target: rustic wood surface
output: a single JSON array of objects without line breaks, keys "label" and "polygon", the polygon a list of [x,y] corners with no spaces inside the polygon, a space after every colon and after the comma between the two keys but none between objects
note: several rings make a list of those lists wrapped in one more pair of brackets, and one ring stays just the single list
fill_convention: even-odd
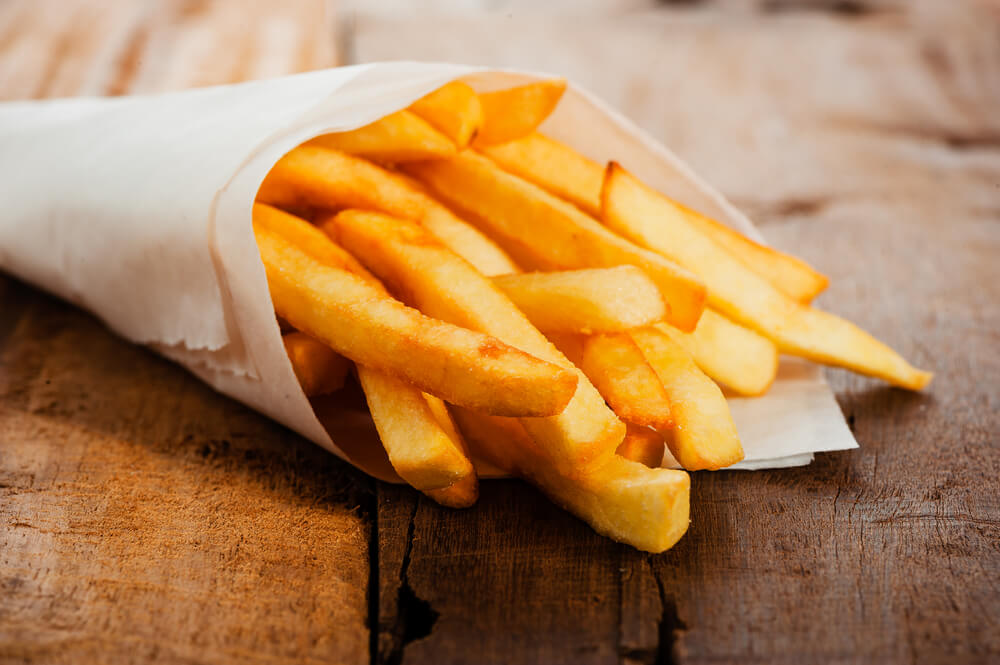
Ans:
[{"label": "rustic wood surface", "polygon": [[[368,600],[371,481],[322,450],[210,389],[176,366],[115,337],[91,317],[14,280],[0,279],[0,663],[368,663]],[[242,2],[158,3],[0,1],[0,95],[7,98],[139,92],[226,82],[259,75],[288,73],[332,64],[332,48],[323,10],[310,3],[273,3],[266,14],[247,16]]]},{"label": "rustic wood surface", "polygon": [[811,466],[792,470],[694,475],[690,533],[666,555],[648,556],[603,539],[520,482],[485,482],[479,504],[466,512],[441,509],[407,488],[377,484],[306,442],[201,385],[184,371],[109,334],[95,319],[11,279],[0,279],[0,662],[332,662],[427,663],[990,662],[1000,658],[1000,440],[1000,267],[1000,11],[995,3],[768,1],[571,3],[572,16],[538,12],[534,2],[485,3],[492,13],[449,13],[462,3],[434,2],[416,17],[390,2],[345,4],[332,14],[317,3],[166,2],[162,3],[0,0],[0,96],[7,99],[75,94],[119,94],[229,81],[345,62],[411,57],[519,66],[562,73],[594,90],[674,148],[753,217],[774,244],[803,255],[833,278],[820,304],[857,321],[938,375],[927,394],[914,395],[836,370],[828,374],[861,449],[819,456]]}]

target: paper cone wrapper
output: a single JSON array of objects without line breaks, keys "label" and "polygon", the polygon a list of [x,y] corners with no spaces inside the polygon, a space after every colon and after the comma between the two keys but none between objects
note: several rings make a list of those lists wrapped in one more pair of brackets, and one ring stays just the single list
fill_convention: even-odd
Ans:
[{"label": "paper cone wrapper", "polygon": [[[300,388],[284,350],[252,229],[251,208],[258,187],[274,163],[291,148],[318,134],[357,128],[403,107],[450,80],[461,78],[482,92],[551,76],[447,64],[389,62],[325,70],[276,79],[152,96],[8,103],[0,105],[0,268],[94,313],[111,329],[134,343],[147,345],[182,365],[217,390],[252,407],[377,477],[395,480],[364,412],[339,405],[337,398],[309,401]],[[613,158],[662,192],[759,240],[753,224],[669,151],[582,88],[572,85],[541,130],[601,163]],[[815,452],[857,447],[818,368],[802,361],[785,361],[769,394],[759,398],[730,400],[747,458],[735,468],[763,468],[807,464]]]}]

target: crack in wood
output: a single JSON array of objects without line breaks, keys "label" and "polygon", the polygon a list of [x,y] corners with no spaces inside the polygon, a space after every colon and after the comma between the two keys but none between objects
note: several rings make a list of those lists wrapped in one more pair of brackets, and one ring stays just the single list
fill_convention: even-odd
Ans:
[{"label": "crack in wood", "polygon": [[619,547],[618,554],[618,575],[616,579],[616,604],[615,641],[616,649],[623,664],[627,662],[627,655],[622,651],[626,649],[623,645],[623,631],[622,627],[624,604],[624,579],[627,569],[623,557],[623,550]]},{"label": "crack in wood", "polygon": [[415,641],[429,636],[440,615],[428,602],[417,595],[409,582],[408,571],[411,559],[415,527],[415,520],[421,499],[417,497],[410,515],[407,528],[406,544],[400,568],[395,619],[389,631],[391,638],[390,647],[384,658],[379,659],[386,665],[399,665],[402,661],[406,646]]},{"label": "crack in wood", "polygon": [[981,518],[969,515],[954,513],[944,513],[942,514],[899,514],[886,518],[872,520],[872,524],[889,524],[914,520],[925,520],[937,522],[952,522],[994,527],[1000,526],[1000,520],[988,518]]},{"label": "crack in wood", "polygon": [[1000,133],[980,132],[961,133],[953,132],[943,132],[937,137],[943,142],[955,150],[994,149],[1000,149]]},{"label": "crack in wood", "polygon": [[814,197],[810,198],[791,198],[778,201],[775,206],[775,213],[782,216],[808,216],[817,214],[826,208],[830,202],[828,198],[824,197]]},{"label": "crack in wood", "polygon": [[652,647],[640,648],[627,648],[621,647],[618,653],[623,662],[630,664],[635,663],[642,665],[654,665],[657,661],[657,656],[658,650]]},{"label": "crack in wood", "polygon": [[[968,127],[954,126],[950,127],[918,122],[883,121],[848,113],[834,113],[826,116],[826,123],[829,127],[847,132],[868,134],[880,138],[933,143],[957,152],[966,152],[978,150],[994,151],[1000,149],[1000,131],[991,126]],[[932,67],[932,71],[939,71],[942,65],[937,64]]]},{"label": "crack in wood", "polygon": [[[881,3],[875,3],[863,0],[758,0],[758,2],[747,3],[762,13],[778,13],[800,11],[825,12],[841,18],[861,18],[877,14],[884,14],[892,12],[898,12],[899,8]],[[659,4],[672,7],[694,7],[718,5],[722,5],[721,9],[728,10],[727,4],[710,0],[659,0]]]},{"label": "crack in wood", "polygon": [[[991,196],[996,180],[987,169],[977,167],[974,173],[981,196],[973,200],[953,199],[962,205],[948,206],[950,224],[941,224],[939,201],[949,201],[951,190],[943,187],[934,200],[931,188],[908,188],[905,193],[928,212],[907,217],[888,215],[895,209],[884,201],[889,180],[878,180],[861,191],[837,191],[832,187],[817,188],[831,194],[826,209],[821,202],[792,200],[783,212],[762,199],[748,201],[771,225],[792,224],[812,215],[831,218],[834,206],[863,203],[886,213],[884,223],[874,214],[864,238],[827,251],[858,250],[861,257],[865,245],[887,246],[899,241],[899,260],[885,256],[887,276],[913,275],[912,262],[905,260],[929,246],[937,248],[923,263],[932,266],[935,288],[916,286],[911,301],[899,293],[883,308],[880,292],[861,289],[846,307],[870,316],[875,328],[897,325],[896,315],[918,305],[923,312],[930,301],[936,308],[922,336],[928,343],[911,342],[926,358],[931,347],[943,378],[958,377],[966,391],[938,391],[937,401],[874,390],[839,398],[857,412],[859,432],[876,451],[870,479],[864,479],[867,452],[821,456],[812,467],[766,475],[718,480],[700,479],[697,526],[671,555],[655,558],[663,577],[653,573],[659,593],[653,591],[652,580],[644,580],[626,597],[632,608],[649,609],[643,620],[637,610],[623,623],[619,601],[619,643],[622,624],[633,628],[619,652],[622,658],[641,663],[677,662],[690,657],[681,651],[686,647],[703,661],[736,660],[741,652],[754,654],[759,661],[822,662],[836,657],[873,662],[922,659],[964,661],[996,651],[995,633],[990,630],[995,597],[982,581],[990,579],[998,520],[991,495],[980,488],[989,487],[989,456],[995,410],[990,396],[991,338],[979,331],[992,329],[988,281],[976,274],[989,266],[989,243],[981,230],[969,231],[962,223],[990,221],[1000,213]],[[77,496],[81,508],[73,508],[72,533],[65,534],[62,550],[4,550],[20,565],[26,554],[51,563],[30,570],[50,588],[80,598],[67,601],[51,596],[32,597],[33,577],[10,577],[0,583],[11,600],[0,605],[18,609],[19,620],[31,621],[39,637],[56,635],[50,650],[25,652],[24,658],[56,658],[62,627],[58,622],[75,621],[80,627],[80,643],[71,644],[70,658],[109,661],[157,658],[196,659],[200,653],[173,650],[169,645],[192,637],[183,626],[202,623],[213,630],[195,634],[200,651],[210,647],[209,656],[219,659],[300,662],[310,659],[292,638],[333,635],[331,642],[346,642],[359,627],[352,614],[343,620],[330,612],[346,606],[353,613],[357,588],[369,574],[370,662],[387,662],[378,653],[379,624],[386,626],[385,637],[399,625],[407,606],[423,604],[406,581],[414,537],[416,508],[403,501],[376,520],[377,502],[363,504],[374,505],[368,547],[377,568],[347,579],[342,591],[331,590],[330,574],[364,547],[364,532],[359,545],[338,531],[328,531],[337,520],[324,521],[324,540],[345,541],[327,549],[301,548],[298,543],[316,535],[292,530],[287,538],[265,538],[265,529],[245,544],[242,533],[256,533],[254,521],[242,521],[243,503],[231,502],[213,510],[190,513],[197,518],[237,522],[239,565],[226,566],[223,574],[191,579],[191,584],[223,585],[232,577],[231,589],[249,589],[254,594],[241,604],[254,612],[240,616],[236,607],[212,608],[211,622],[190,621],[190,615],[209,603],[185,606],[193,591],[186,589],[155,605],[143,606],[146,587],[110,587],[95,576],[90,587],[67,586],[51,572],[53,562],[61,567],[89,565],[93,575],[104,571],[85,557],[96,518],[90,511],[103,509],[105,498],[92,483],[83,485],[88,494],[69,495],[92,477],[96,464],[71,464],[67,476],[40,466],[37,484],[32,470],[8,463],[0,472],[0,492],[9,506],[14,495],[22,499],[31,492],[33,505],[51,505],[63,510],[68,496]],[[267,494],[291,493],[294,500],[283,503],[331,504],[329,477],[339,475],[323,465],[301,461],[299,449],[284,462],[266,449],[237,452],[242,444],[229,428],[211,424],[221,404],[205,395],[176,406],[177,415],[197,435],[177,442],[174,428],[166,428],[151,415],[155,409],[125,411],[137,422],[134,428],[122,429],[120,413],[112,419],[48,407],[36,428],[9,429],[11,422],[26,422],[13,412],[27,409],[29,404],[51,404],[79,392],[107,393],[110,375],[95,366],[48,390],[49,378],[35,382],[33,360],[53,352],[52,311],[63,311],[43,296],[17,282],[8,283],[4,315],[0,320],[0,347],[7,349],[6,366],[0,365],[0,391],[8,417],[2,458],[12,459],[10,451],[19,439],[36,439],[39,451],[31,460],[65,456],[68,449],[81,458],[93,459],[104,440],[135,438],[145,442],[141,448],[123,448],[103,464],[128,480],[111,499],[142,497],[133,505],[153,511],[152,491],[160,487],[158,479],[202,478],[200,487],[219,489],[218,483],[235,479],[252,490],[262,483]],[[747,65],[752,71],[772,69],[782,75],[768,78],[783,86],[796,83],[796,76],[815,76],[816,66],[794,68],[796,56],[831,51],[816,62],[850,61],[873,72],[873,90],[857,100],[859,112],[890,119],[892,126],[849,124],[844,130],[869,132],[872,139],[900,144],[920,142],[920,147],[952,157],[971,150],[970,158],[994,157],[985,150],[1000,148],[1000,130],[989,120],[990,98],[951,81],[970,81],[969,76],[980,70],[988,76],[993,50],[966,49],[972,35],[945,24],[931,26],[938,50],[928,54],[928,64],[941,79],[942,95],[952,101],[935,108],[932,94],[908,96],[911,85],[920,92],[924,78],[910,77],[907,71],[919,72],[919,63],[893,57],[915,47],[925,28],[900,21],[878,42],[886,48],[872,46],[878,17],[897,12],[904,17],[911,12],[901,0],[889,7],[887,0],[755,0],[756,7],[771,1],[776,18],[798,11],[810,19],[793,27],[817,38],[798,42],[788,34],[787,48],[754,50],[761,29],[756,18],[745,22],[722,17],[726,30],[720,30],[706,8],[706,23],[685,25],[682,38],[693,37],[690,47],[675,50],[693,63],[709,64],[712,56],[723,57],[726,52],[745,52]],[[189,22],[181,17],[158,24],[146,23],[124,46],[121,57],[104,65],[112,71],[95,77],[116,94],[133,88],[137,77],[148,88],[157,86],[157,71],[179,73],[180,65],[201,66],[212,57],[179,59],[170,36],[188,29]],[[540,653],[526,636],[552,612],[552,605],[523,594],[515,598],[498,595],[495,602],[527,619],[514,627],[496,623],[508,633],[507,651],[498,648],[488,655],[496,662],[525,662],[524,653]],[[142,623],[130,624],[127,617],[147,615],[150,606],[164,619],[155,631],[164,636],[163,645],[151,642],[148,651],[136,651],[137,641],[118,651],[90,633],[102,618],[117,636],[143,630]],[[525,45],[498,32],[497,39],[478,42],[474,28],[478,17],[447,23],[457,53],[474,55],[500,41],[522,50]],[[366,61],[378,37],[375,19],[366,19],[357,38],[353,27],[342,30],[341,62]],[[146,523],[136,518],[126,533],[138,555],[150,551],[148,543],[162,534],[173,535],[175,523],[161,516]],[[498,557],[520,556],[536,542],[510,541],[475,543],[479,546],[440,555],[469,557],[465,561],[479,563],[487,551]],[[88,447],[75,440],[57,440],[63,430],[50,428],[57,418],[78,422],[109,435]],[[458,620],[433,624],[435,647],[451,639],[470,642],[483,640]],[[577,31],[553,31],[553,35],[536,34],[536,42],[549,35],[560,62],[572,64]],[[432,584],[439,565],[418,547],[413,585],[422,591]],[[712,625],[732,626],[732,634],[705,630],[686,634],[678,625],[677,602],[668,603],[666,589],[682,604],[686,616],[704,629]],[[448,592],[435,587],[431,599],[451,619],[476,609],[444,595]],[[288,582],[305,579],[302,589],[292,585],[265,587],[276,558],[295,573]],[[141,375],[149,385],[137,386],[135,390],[155,404],[169,393],[155,388],[163,380],[161,367],[152,380],[149,370]],[[835,529],[811,529],[825,511],[831,484],[837,487],[833,508]],[[574,587],[586,592],[603,583],[605,559],[595,556],[598,573],[579,579]],[[733,0],[659,0],[668,6],[737,7]],[[810,629],[812,617],[803,608],[824,608],[814,621],[828,621],[827,628],[808,640],[794,639]],[[599,631],[610,618],[597,613],[572,616],[587,630]],[[790,548],[783,556],[774,557],[772,548],[748,537],[762,531]],[[150,564],[159,574],[185,574],[189,568],[185,559],[164,566],[150,556]],[[715,97],[698,98],[698,105],[733,98],[727,76],[713,83],[725,86]],[[121,412],[119,405],[96,399],[78,403],[101,413]],[[315,554],[334,563],[309,579],[306,553],[315,560]],[[864,168],[868,148],[845,147],[843,157]],[[308,613],[299,611],[303,602],[318,602],[317,596],[331,597],[336,601]],[[841,31],[849,22],[873,29],[872,35],[848,36]],[[21,297],[31,295],[25,312],[12,313],[9,296]],[[24,20],[11,21],[10,30],[0,29],[0,42],[16,31],[28,31]],[[268,642],[255,637],[276,633],[281,637],[280,651],[268,651]],[[952,168],[932,163],[927,169],[950,183]],[[246,427],[246,436],[271,438],[266,427],[258,424]],[[188,469],[184,474],[165,475],[172,468],[163,464],[179,458]],[[623,111],[629,112],[650,101],[637,96],[623,101]],[[421,528],[449,528],[444,522],[422,514]],[[823,584],[800,580],[805,560]],[[288,518],[304,514],[278,508],[276,524],[288,526]],[[844,598],[853,584],[859,595],[860,614]],[[38,22],[29,38],[36,44],[44,44],[44,23]],[[611,90],[628,74],[627,68],[606,66],[615,78]],[[421,49],[416,28],[400,49]],[[594,663],[594,652],[576,652],[565,657]],[[197,551],[177,550],[196,562],[208,552],[203,546]],[[358,654],[354,650],[311,660],[350,662],[342,653]],[[265,605],[272,594],[282,606],[297,608],[289,616],[277,610],[279,604]],[[698,154],[702,145],[695,137],[677,136]],[[557,573],[578,563],[577,557],[546,569]],[[464,529],[483,517],[478,513],[451,528]],[[740,588],[740,596],[755,601],[748,604],[734,602],[731,588]],[[788,512],[778,518],[765,509],[779,503]],[[320,616],[319,627],[305,633],[293,632],[308,628],[311,616]],[[220,530],[216,546],[223,552],[230,536]],[[22,332],[32,333],[31,358],[26,352]],[[863,571],[853,564],[855,552],[865,561],[872,558]],[[402,661],[407,631],[400,628],[399,657]],[[137,462],[143,462],[148,470],[131,481]],[[805,244],[822,236],[784,236]],[[457,567],[463,577],[448,588],[477,578]],[[155,362],[144,357],[132,356],[141,369]],[[385,597],[379,596],[380,575],[388,577]],[[921,466],[920,459],[945,460],[947,464]],[[89,351],[96,338],[91,335],[79,339]],[[118,565],[120,560],[103,555],[90,558]],[[976,27],[989,25],[966,9]],[[729,577],[724,585],[703,583],[721,576]],[[114,357],[124,346],[105,351],[102,359]],[[598,89],[603,70],[594,69],[593,76]],[[221,50],[234,48],[227,40],[217,40]],[[854,385],[840,374],[835,380],[842,386]],[[718,164],[709,156],[704,166],[709,171]],[[765,620],[768,631],[749,631]],[[265,478],[266,482],[245,482],[244,476]],[[960,333],[962,345],[946,344]],[[128,580],[127,574],[115,569],[116,579]],[[893,104],[914,99],[929,104]],[[269,565],[259,569],[254,562],[260,558]],[[838,22],[835,34],[824,23]],[[811,190],[802,190],[799,197],[815,196]],[[713,86],[711,75],[699,87]],[[190,477],[191,470],[213,472]],[[850,503],[844,510],[838,505],[841,498]],[[306,514],[311,518],[323,518],[322,512]],[[554,541],[560,549],[566,546],[562,538]],[[509,29],[520,32],[524,29],[518,23]],[[47,5],[36,0],[21,5]],[[209,442],[202,455],[198,444]],[[379,621],[379,611],[386,613],[384,623]],[[854,431],[856,416],[848,415]],[[7,338],[18,337],[16,348]],[[178,67],[165,67],[174,58]],[[885,459],[879,460],[877,450],[883,450]],[[148,449],[153,455],[135,456]],[[820,117],[819,108],[807,112]],[[22,52],[20,68],[27,64]],[[246,30],[251,39],[259,33]],[[884,168],[879,162],[867,168]],[[819,15],[836,5],[829,15]],[[83,427],[74,436],[85,436]],[[560,44],[560,37],[573,43]],[[974,126],[966,121],[979,118]]]},{"label": "crack in wood", "polygon": [[763,12],[774,13],[792,11],[817,11],[830,13],[845,18],[860,18],[888,11],[889,7],[879,6],[858,0],[766,0],[760,7]]},{"label": "crack in wood", "polygon": [[871,129],[884,135],[894,135],[919,141],[935,142],[943,146],[959,152],[978,150],[1000,150],[1000,133],[988,130],[962,129],[927,126],[907,125],[873,124]]},{"label": "crack in wood", "polygon": [[379,603],[380,588],[379,543],[378,496],[378,481],[373,479],[370,501],[370,512],[367,516],[367,522],[369,526],[369,535],[368,550],[369,556],[368,599],[368,613],[366,625],[369,631],[369,661],[371,665],[376,665],[379,653],[378,648],[380,610]]},{"label": "crack in wood", "polygon": [[676,602],[673,597],[668,595],[661,574],[653,564],[651,555],[648,562],[656,584],[661,606],[661,614],[658,626],[658,641],[652,665],[676,665],[682,662],[683,656],[679,639],[683,633],[689,630],[687,624],[679,617]]}]

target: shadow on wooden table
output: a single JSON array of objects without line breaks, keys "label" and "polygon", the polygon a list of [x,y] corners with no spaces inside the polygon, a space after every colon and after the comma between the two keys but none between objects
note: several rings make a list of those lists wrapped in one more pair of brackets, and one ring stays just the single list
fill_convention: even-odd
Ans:
[{"label": "shadow on wooden table", "polygon": [[885,420],[891,422],[905,422],[917,412],[937,406],[937,401],[933,392],[933,385],[925,392],[915,392],[891,386],[871,380],[861,389],[838,395],[838,402],[852,431],[858,414],[863,412],[869,421]]},{"label": "shadow on wooden table", "polygon": [[235,662],[251,651],[267,662],[342,661],[367,652],[368,560],[372,483],[366,476],[295,434],[208,388],[177,366],[114,336],[91,316],[17,282],[0,280],[5,307],[0,320],[0,581],[2,588],[0,653],[27,661],[62,662],[70,652],[74,662],[147,662],[155,660]]},{"label": "shadow on wooden table", "polygon": [[88,314],[11,279],[8,289],[14,308],[23,310],[15,324],[5,315],[5,330],[0,331],[0,349],[4,360],[0,389],[6,409],[45,419],[48,424],[100,440],[116,440],[129,445],[134,455],[167,456],[188,467],[201,467],[208,475],[231,474],[257,489],[274,492],[285,500],[313,505],[361,505],[360,495],[370,492],[371,480],[344,462],[270,420],[216,392],[173,363],[114,335]]}]

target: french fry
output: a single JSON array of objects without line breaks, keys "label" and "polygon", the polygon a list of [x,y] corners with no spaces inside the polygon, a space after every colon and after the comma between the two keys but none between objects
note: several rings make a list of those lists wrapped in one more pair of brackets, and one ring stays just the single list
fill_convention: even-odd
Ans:
[{"label": "french fry", "polygon": [[[606,168],[536,131],[566,91],[566,81],[553,80],[482,94],[455,80],[401,110],[361,129],[318,137],[285,155],[260,186],[253,224],[277,317],[297,331],[285,336],[290,361],[307,395],[335,388],[352,360],[390,464],[410,484],[445,506],[469,506],[479,497],[475,463],[523,477],[603,534],[649,552],[664,551],[682,536],[688,525],[690,478],[684,471],[660,469],[665,456],[689,470],[726,468],[743,458],[743,449],[719,383],[740,395],[762,395],[776,377],[779,350],[875,376],[907,388],[920,389],[932,378],[845,320],[807,306],[828,279],[797,259],[753,242],[727,227],[650,189],[612,162]],[[315,226],[265,204],[301,211]]]},{"label": "french fry", "polygon": [[[560,413],[575,393],[577,378],[573,372],[509,346],[494,337],[431,319],[391,298],[361,277],[325,263],[261,224],[254,229],[276,312],[299,330],[314,337],[355,362],[396,375],[424,391],[455,403],[494,413],[511,416],[547,416]],[[254,208],[255,215],[270,213],[259,203]]]},{"label": "french fry", "polygon": [[658,553],[670,548],[686,531],[689,523],[690,479],[687,473],[679,470],[652,468],[614,455],[583,473],[567,475],[558,472],[535,447],[535,443],[518,421],[490,416],[452,406],[452,411],[474,454],[511,474],[520,476],[538,487],[555,502],[589,524],[599,533],[644,551]]},{"label": "french fry", "polygon": [[536,327],[544,332],[569,333],[618,332],[651,324],[665,318],[666,308],[657,286],[639,269],[628,265],[610,268],[538,273],[514,274],[493,277],[493,283],[505,293]]},{"label": "french fry", "polygon": [[582,334],[562,333],[550,333],[545,335],[566,358],[576,366],[580,367],[583,357],[584,348],[588,337]]},{"label": "french fry", "polygon": [[301,332],[292,332],[283,335],[282,340],[294,372],[305,394],[310,397],[334,392],[343,387],[350,364],[348,360],[320,342]]},{"label": "french fry", "polygon": [[308,205],[325,208],[357,208],[374,210],[415,221],[425,227],[443,243],[471,263],[484,274],[495,275],[516,272],[518,268],[505,253],[477,229],[457,217],[443,205],[421,190],[413,186],[405,176],[388,171],[362,159],[340,152],[307,145],[295,148],[277,162],[261,186],[257,196],[260,202],[284,207]]},{"label": "french fry", "polygon": [[564,411],[552,417],[523,419],[524,425],[554,463],[564,467],[583,467],[613,453],[624,436],[625,427],[605,405],[600,395],[577,368],[564,357],[492,283],[466,262],[439,243],[425,230],[413,222],[366,211],[346,210],[321,223],[320,227],[361,260],[392,290],[418,309],[438,319],[491,334],[511,345],[576,373],[579,379],[576,392]]},{"label": "french fry", "polygon": [[388,293],[373,275],[352,255],[330,240],[328,236],[315,226],[300,218],[266,204],[258,203],[253,206],[253,223],[255,230],[263,229],[283,238],[325,265],[336,267],[359,276],[388,297]]},{"label": "french fry", "polygon": [[407,164],[405,170],[430,187],[436,195],[458,209],[472,212],[475,216],[470,222],[479,224],[489,235],[514,256],[527,256],[546,269],[571,269],[633,265],[643,270],[659,288],[668,308],[666,320],[682,330],[693,330],[705,305],[706,291],[702,281],[687,270],[617,235],[583,212],[532,184],[502,170],[488,159],[467,149],[452,159]]},{"label": "french fry", "polygon": [[522,137],[534,131],[555,108],[566,89],[566,81],[562,79],[553,79],[486,93],[479,94],[484,121],[472,143],[477,146],[495,145]]},{"label": "french fry", "polygon": [[[358,365],[358,376],[380,439],[394,469],[400,477],[416,489],[431,494],[438,502],[455,507],[465,507],[474,503],[478,495],[476,475],[461,438],[443,427],[423,394],[408,384],[386,373]],[[451,487],[457,487],[460,491],[449,493]]]},{"label": "french fry", "polygon": [[657,468],[661,466],[665,450],[665,442],[663,436],[653,429],[626,422],[626,435],[616,452],[618,456],[644,465],[651,468]]},{"label": "french fry", "polygon": [[[536,132],[522,138],[499,145],[482,147],[481,151],[505,170],[540,186],[551,193],[572,203],[593,216],[600,217],[600,198],[605,168],[558,141]],[[778,289],[797,301],[808,303],[828,285],[828,279],[800,259],[755,242],[738,232],[700,213],[674,202],[677,207],[699,231],[724,247],[752,270],[769,281]]]},{"label": "french fry", "polygon": [[777,376],[779,356],[776,346],[768,339],[750,329],[735,323],[711,309],[706,309],[693,333],[683,333],[669,325],[653,324],[657,329],[669,335],[672,340],[687,351],[701,370],[711,378],[739,395],[756,396],[764,394]]},{"label": "french fry", "polygon": [[668,397],[674,426],[665,437],[673,455],[685,469],[720,469],[743,459],[743,451],[724,396],[718,386],[699,369],[689,355],[666,335],[654,328],[646,328],[629,333],[649,365],[655,371]]},{"label": "french fry", "polygon": [[663,430],[673,428],[671,401],[658,376],[647,362],[641,351],[627,334],[600,334],[586,338],[579,366],[619,417],[628,422]]},{"label": "french fry", "polygon": [[452,81],[414,102],[408,109],[422,118],[450,139],[460,148],[466,147],[483,123],[483,111],[479,97],[470,86],[460,81]]},{"label": "french fry", "polygon": [[[474,504],[478,497],[478,477],[474,472],[446,488],[424,492],[437,502],[450,507],[465,507]],[[463,454],[468,459],[469,451],[463,437],[445,403],[432,395],[423,394],[432,414],[446,434],[459,445]]]},{"label": "french fry", "polygon": [[441,505],[452,508],[469,508],[477,502],[479,494],[479,479],[475,472],[465,476],[460,480],[448,487],[422,491],[430,498]]},{"label": "french fry", "polygon": [[801,259],[764,245],[759,244],[733,229],[717,221],[680,204],[673,202],[684,215],[689,223],[703,234],[728,251],[752,270],[769,282],[777,289],[792,299],[805,304],[809,303],[829,285],[829,279]]},{"label": "french fry", "polygon": [[[671,347],[669,339],[661,340],[655,330],[632,331],[641,338],[658,368],[630,334],[601,334],[583,338],[579,366],[619,417],[629,423],[653,428],[661,435],[660,442],[666,441],[682,465],[687,469],[722,468],[742,459],[742,450],[723,395],[716,385],[697,368],[681,347]],[[559,336],[556,343],[579,344],[580,336]],[[642,461],[625,453],[620,450],[618,454]],[[670,329],[667,325],[657,324],[656,328]]]},{"label": "french fry", "polygon": [[467,448],[454,420],[448,409],[446,404],[440,399],[430,395],[424,395],[425,399],[432,414],[438,423],[447,434],[454,440],[462,442],[463,450],[467,452]]},{"label": "french fry", "polygon": [[502,144],[482,147],[480,151],[505,170],[539,186],[551,193],[574,204],[585,212],[595,217],[600,216],[600,195],[604,177],[604,166],[587,158],[565,145],[538,132]]},{"label": "french fry", "polygon": [[310,140],[306,145],[328,148],[382,162],[394,163],[419,160],[444,158],[456,154],[456,145],[449,138],[432,127],[429,123],[413,112],[406,110],[400,110],[363,127],[353,130],[322,135]]},{"label": "french fry", "polygon": [[548,457],[540,446],[529,434],[521,422],[517,419],[492,416],[454,405],[448,405],[448,409],[458,426],[473,458],[487,462],[501,472],[524,478],[529,470],[535,467],[552,468]]},{"label": "french fry", "polygon": [[[441,399],[422,393],[414,387],[383,372],[358,365],[357,372],[375,424],[392,466],[401,477],[442,505],[453,507],[466,507],[473,504],[478,496],[478,481],[467,455],[463,441]],[[284,238],[327,265],[341,268],[364,279],[383,296],[389,297],[381,284],[355,258],[331,241],[322,231],[300,219],[259,203],[255,208],[255,224]],[[312,344],[305,348],[312,354],[318,354],[317,346],[343,361],[345,374],[349,361],[303,333],[292,333],[297,338],[303,338]],[[291,335],[284,335],[287,350]],[[299,371],[293,359],[293,367],[298,377]]]},{"label": "french fry", "polygon": [[775,342],[781,351],[819,362],[844,367],[915,391],[927,385],[933,375],[913,367],[894,351],[854,325],[832,314],[803,305],[788,297],[689,224],[686,217],[670,201],[646,186],[613,162],[609,166],[602,195],[603,220],[611,228],[641,245],[654,250],[701,275],[708,287],[709,303],[728,317],[761,333]]}]

